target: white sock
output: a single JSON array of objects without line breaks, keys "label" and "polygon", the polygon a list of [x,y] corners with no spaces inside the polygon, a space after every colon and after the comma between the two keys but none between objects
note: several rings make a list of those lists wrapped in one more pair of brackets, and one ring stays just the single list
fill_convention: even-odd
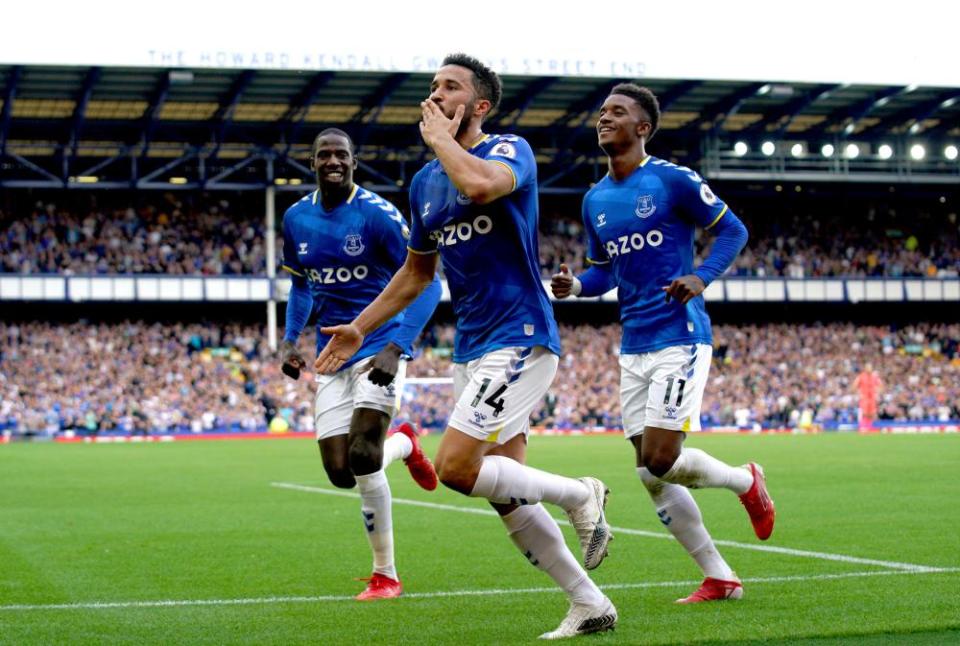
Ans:
[{"label": "white sock", "polygon": [[671,469],[660,478],[661,480],[691,488],[726,488],[739,495],[746,493],[753,484],[753,476],[751,472],[741,467],[732,467],[697,448],[684,448]]},{"label": "white sock", "polygon": [[384,471],[380,470],[371,474],[355,476],[362,502],[361,507],[362,515],[369,543],[373,552],[373,571],[397,581],[397,575],[394,562],[394,556],[392,526],[391,491]]},{"label": "white sock", "polygon": [[546,502],[557,505],[565,510],[569,510],[583,504],[591,493],[588,486],[578,480],[534,469],[509,458],[501,456],[485,456],[475,484],[469,496],[485,498],[491,502],[507,504],[533,505],[539,502]]},{"label": "white sock", "polygon": [[591,605],[597,605],[603,601],[604,595],[588,575],[566,545],[561,530],[555,521],[541,504],[523,505],[501,518],[508,531],[511,539],[525,557],[536,567],[545,572],[565,591],[572,602]]},{"label": "white sock", "polygon": [[409,456],[412,450],[412,441],[405,434],[397,432],[393,434],[385,440],[383,447],[383,461],[382,466],[385,470],[393,461],[405,459]]},{"label": "white sock", "polygon": [[665,482],[657,478],[645,468],[641,467],[636,470],[652,499],[661,522],[694,559],[705,576],[723,580],[733,580],[735,574],[718,552],[711,537],[705,528],[700,510],[688,489],[680,485]]}]

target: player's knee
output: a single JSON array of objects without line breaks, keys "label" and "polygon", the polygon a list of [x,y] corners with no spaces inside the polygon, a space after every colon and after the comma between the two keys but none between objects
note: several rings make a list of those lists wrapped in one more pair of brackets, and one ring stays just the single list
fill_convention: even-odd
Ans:
[{"label": "player's knee", "polygon": [[640,480],[651,495],[658,495],[662,490],[664,485],[663,481],[652,473],[645,466],[637,469]]},{"label": "player's knee", "polygon": [[643,457],[644,467],[655,477],[660,478],[672,469],[679,453],[670,448],[657,450],[644,453]]},{"label": "player's knee", "polygon": [[350,489],[356,485],[355,479],[350,469],[345,464],[335,467],[325,466],[326,473],[331,484],[337,488]]},{"label": "player's knee", "polygon": [[381,446],[368,441],[362,437],[356,437],[351,441],[348,452],[348,456],[350,469],[354,474],[366,475],[380,470],[383,460]]},{"label": "player's knee", "polygon": [[472,491],[476,482],[476,473],[458,467],[454,464],[450,462],[445,462],[435,466],[438,476],[439,481],[445,486],[461,493],[469,495]]}]

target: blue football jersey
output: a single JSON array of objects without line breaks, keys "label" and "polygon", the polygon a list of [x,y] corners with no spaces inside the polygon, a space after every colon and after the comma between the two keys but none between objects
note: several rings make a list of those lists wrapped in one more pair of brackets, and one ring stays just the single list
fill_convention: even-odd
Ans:
[{"label": "blue football jersey", "polygon": [[[378,296],[404,261],[409,230],[397,207],[372,192],[354,185],[353,191],[348,199],[330,211],[324,210],[317,190],[290,206],[283,217],[283,269],[306,278],[313,296],[318,334],[318,354],[330,337],[319,333],[319,327],[349,323]],[[344,367],[351,365],[380,351],[393,337],[403,317],[401,313],[364,338],[360,349]]]},{"label": "blue football jersey", "polygon": [[585,195],[582,212],[588,243],[588,259],[595,264],[609,264],[617,286],[623,332],[621,351],[626,354],[645,353],[671,346],[698,343],[712,344],[712,333],[702,294],[684,305],[673,299],[666,303],[663,288],[679,277],[693,273],[694,235],[697,225],[709,229],[729,210],[696,172],[648,155],[635,171],[622,181],[616,181],[608,174]]},{"label": "blue football jersey", "polygon": [[540,280],[538,234],[538,195],[535,158],[529,144],[522,138],[510,135],[487,135],[468,150],[473,156],[505,165],[514,176],[514,191],[486,205],[475,204],[455,187],[438,160],[431,161],[415,175],[410,188],[411,218],[410,250],[415,253],[440,253],[457,321],[454,354],[454,362],[462,363],[503,347],[540,345],[559,355],[560,348],[559,336],[551,303]]}]

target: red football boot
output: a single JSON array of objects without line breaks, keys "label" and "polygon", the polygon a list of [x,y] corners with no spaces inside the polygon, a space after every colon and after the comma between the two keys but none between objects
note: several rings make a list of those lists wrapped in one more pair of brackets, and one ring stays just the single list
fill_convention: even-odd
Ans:
[{"label": "red football boot", "polygon": [[774,503],[767,492],[764,473],[761,467],[754,462],[747,465],[754,477],[754,481],[750,489],[739,497],[749,516],[756,535],[761,540],[767,540],[772,533],[775,520],[775,510]]},{"label": "red football boot", "polygon": [[676,603],[686,604],[710,601],[737,600],[741,598],[743,594],[742,583],[738,580],[723,580],[707,577],[696,591],[687,597],[676,600]]},{"label": "red football boot", "polygon": [[416,430],[409,422],[405,422],[396,428],[394,432],[406,435],[412,443],[412,449],[410,454],[404,461],[413,479],[419,486],[428,491],[434,491],[438,485],[438,478],[434,467],[421,448]]},{"label": "red football boot", "polygon": [[359,601],[365,601],[395,598],[401,596],[402,592],[402,585],[399,580],[395,580],[375,572],[370,578],[358,579],[368,582],[365,590],[357,595],[355,599]]}]

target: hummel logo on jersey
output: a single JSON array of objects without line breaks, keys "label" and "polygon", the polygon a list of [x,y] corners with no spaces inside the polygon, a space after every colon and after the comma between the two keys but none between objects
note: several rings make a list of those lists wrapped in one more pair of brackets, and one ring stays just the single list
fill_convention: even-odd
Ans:
[{"label": "hummel logo on jersey", "polygon": [[652,195],[640,195],[635,210],[636,215],[641,218],[648,218],[656,212],[656,205],[653,203],[654,199]]},{"label": "hummel logo on jersey", "polygon": [[308,243],[302,241],[299,245],[298,255],[306,255],[308,252]]},{"label": "hummel logo on jersey", "polygon": [[361,235],[359,234],[350,234],[346,236],[343,248],[344,252],[351,256],[358,256],[364,251],[365,247],[362,242]]},{"label": "hummel logo on jersey", "polygon": [[431,202],[426,202],[424,205],[422,215],[423,219],[424,218],[428,217],[431,205]]},{"label": "hummel logo on jersey", "polygon": [[600,213],[597,217],[597,226],[598,228],[602,227],[606,225],[606,217],[605,213]]}]

